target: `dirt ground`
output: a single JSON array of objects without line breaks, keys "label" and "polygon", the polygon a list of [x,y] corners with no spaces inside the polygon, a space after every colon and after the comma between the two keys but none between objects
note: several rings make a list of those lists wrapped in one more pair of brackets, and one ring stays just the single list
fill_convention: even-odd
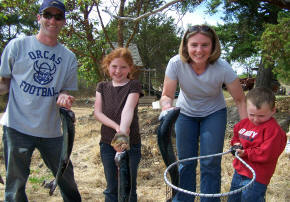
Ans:
[{"label": "dirt ground", "polygon": [[[103,191],[106,185],[103,170],[99,152],[100,124],[96,121],[93,115],[93,106],[94,98],[82,98],[77,100],[72,109],[75,113],[77,118],[76,127],[76,137],[71,157],[74,167],[75,177],[84,202],[100,202],[104,201]],[[161,202],[166,200],[166,195],[170,195],[165,182],[163,178],[163,174],[166,169],[161,157],[157,144],[156,129],[159,125],[158,118],[160,111],[155,109],[153,110],[151,106],[139,106],[139,115],[140,129],[142,141],[142,158],[138,172],[138,200],[141,202]],[[31,167],[31,173],[27,184],[26,191],[30,202],[38,202],[42,201],[49,202],[58,202],[62,201],[58,187],[52,196],[49,196],[48,190],[41,186],[43,180],[52,180],[53,177],[42,161],[38,152],[34,151]],[[290,157],[283,152],[279,160],[275,173],[267,190],[266,202],[290,202],[290,182],[289,165]],[[231,178],[233,173],[232,162],[233,158],[231,154],[223,155],[222,170],[222,192],[228,192],[230,187]],[[279,122],[287,128],[289,123],[290,96],[278,100],[277,105],[278,111],[275,116]],[[235,108],[231,106],[232,102],[228,99],[228,123],[224,151],[229,150],[229,143],[232,132],[232,128],[234,124],[238,119],[237,113]],[[5,170],[2,156],[1,163],[0,172],[5,182]],[[4,185],[0,184],[0,201],[3,201],[4,189]],[[227,200],[222,197],[222,201]],[[0,134],[2,137],[2,129]],[[196,201],[200,201],[197,197]]]}]

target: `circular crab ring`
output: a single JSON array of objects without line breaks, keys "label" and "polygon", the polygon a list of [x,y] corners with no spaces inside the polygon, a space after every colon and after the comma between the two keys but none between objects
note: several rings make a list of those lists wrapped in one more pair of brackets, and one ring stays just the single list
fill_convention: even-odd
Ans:
[{"label": "circular crab ring", "polygon": [[231,150],[228,151],[223,153],[221,153],[210,155],[195,157],[179,160],[175,162],[168,166],[164,173],[164,178],[167,185],[176,190],[181,192],[196,196],[203,197],[221,197],[230,195],[238,193],[252,185],[255,180],[256,176],[256,174],[254,170],[242,159],[238,156],[237,152],[235,153],[235,157],[240,161],[252,172],[253,176],[249,183],[240,188],[229,192],[223,193],[206,194],[202,193],[193,192],[183,189],[180,188],[172,184],[167,178],[167,174],[168,172],[171,168],[179,163],[180,163],[193,160],[206,158],[223,155],[231,152]]}]

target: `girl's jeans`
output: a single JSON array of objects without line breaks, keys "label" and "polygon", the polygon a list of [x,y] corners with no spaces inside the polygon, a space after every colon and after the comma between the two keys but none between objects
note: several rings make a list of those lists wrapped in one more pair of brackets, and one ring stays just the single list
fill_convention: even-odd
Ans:
[{"label": "girl's jeans", "polygon": [[[118,202],[118,182],[117,167],[114,160],[116,152],[111,145],[104,143],[100,143],[100,149],[101,157],[104,168],[105,177],[107,182],[107,186],[103,193],[104,193],[105,197],[105,202]],[[138,145],[130,145],[130,150],[128,151],[129,157],[129,162],[131,182],[131,187],[129,201],[132,202],[137,202],[137,172],[139,163],[141,159],[141,144],[136,144]]]},{"label": "girl's jeans", "polygon": [[[254,183],[244,190],[243,191],[233,195],[230,195],[228,199],[228,202],[265,202],[265,195],[267,187],[267,185],[262,184],[256,181],[254,181]],[[235,173],[234,173],[231,185],[231,191],[238,189],[244,186],[250,182],[251,180],[250,178],[240,175],[235,171]]]},{"label": "girl's jeans", "polygon": [[[55,177],[59,166],[59,160],[60,158],[63,140],[63,137],[51,138],[42,138],[36,137],[21,133],[9,127],[3,126],[3,138],[6,174],[5,201],[24,202],[28,201],[25,191],[25,186],[30,173],[30,167],[31,159],[33,152],[36,147],[40,153],[42,158],[46,165],[52,172]],[[58,184],[60,188],[61,194],[65,202],[81,202],[81,197],[74,179],[73,167],[71,161],[60,179]]]},{"label": "girl's jeans", "polygon": [[[227,116],[226,107],[205,117],[190,117],[183,114],[180,114],[175,124],[176,139],[177,153],[180,160],[192,157],[203,156],[212,154],[221,153],[223,150],[224,139],[226,126]],[[217,157],[213,157],[202,159],[200,159],[200,169],[201,173],[200,180],[200,193],[220,193],[221,173],[221,156]],[[194,192],[196,191],[196,174],[197,160],[192,161],[187,161],[179,164],[179,168],[180,182],[179,187],[186,190]],[[178,191],[173,200],[175,202],[179,201],[190,202],[194,201],[194,196]],[[220,198],[209,198],[201,197],[201,202],[210,201],[220,201]],[[199,148],[200,144],[200,154],[198,154]]]}]

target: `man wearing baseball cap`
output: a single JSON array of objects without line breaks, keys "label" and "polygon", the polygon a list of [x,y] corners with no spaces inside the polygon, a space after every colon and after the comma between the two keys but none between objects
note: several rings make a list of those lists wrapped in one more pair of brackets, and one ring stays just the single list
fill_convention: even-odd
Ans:
[{"label": "man wearing baseball cap", "polygon": [[[44,162],[49,169],[56,175],[59,165],[59,161],[61,154],[63,140],[59,110],[60,106],[70,109],[74,100],[73,96],[69,95],[69,91],[77,90],[77,60],[75,54],[58,42],[58,36],[65,23],[65,6],[60,0],[44,0],[37,15],[37,19],[40,27],[39,31],[36,35],[17,38],[10,41],[5,48],[1,56],[0,73],[0,96],[9,92],[9,98],[5,112],[1,120],[3,127],[3,138],[6,174],[5,201],[22,202],[29,201],[25,192],[26,183],[30,172],[30,164],[32,155],[35,149],[38,149]],[[58,181],[58,185],[62,196],[65,202],[81,202],[81,197],[77,185],[75,181],[72,162],[70,161],[68,166],[63,174]]]},{"label": "man wearing baseball cap", "polygon": [[60,9],[58,10],[62,11],[63,14],[65,14],[65,6],[62,1],[56,0],[44,0],[39,10],[39,13],[41,13],[48,8],[54,7],[55,8]]}]

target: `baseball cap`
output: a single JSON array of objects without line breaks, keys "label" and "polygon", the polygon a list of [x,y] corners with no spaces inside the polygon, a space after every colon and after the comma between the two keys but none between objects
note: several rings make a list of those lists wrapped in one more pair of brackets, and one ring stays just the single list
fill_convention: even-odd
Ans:
[{"label": "baseball cap", "polygon": [[64,15],[65,13],[65,6],[62,1],[58,0],[43,0],[43,2],[40,7],[39,12],[40,13],[41,13],[46,9],[52,7],[54,7],[58,9],[63,12]]}]

